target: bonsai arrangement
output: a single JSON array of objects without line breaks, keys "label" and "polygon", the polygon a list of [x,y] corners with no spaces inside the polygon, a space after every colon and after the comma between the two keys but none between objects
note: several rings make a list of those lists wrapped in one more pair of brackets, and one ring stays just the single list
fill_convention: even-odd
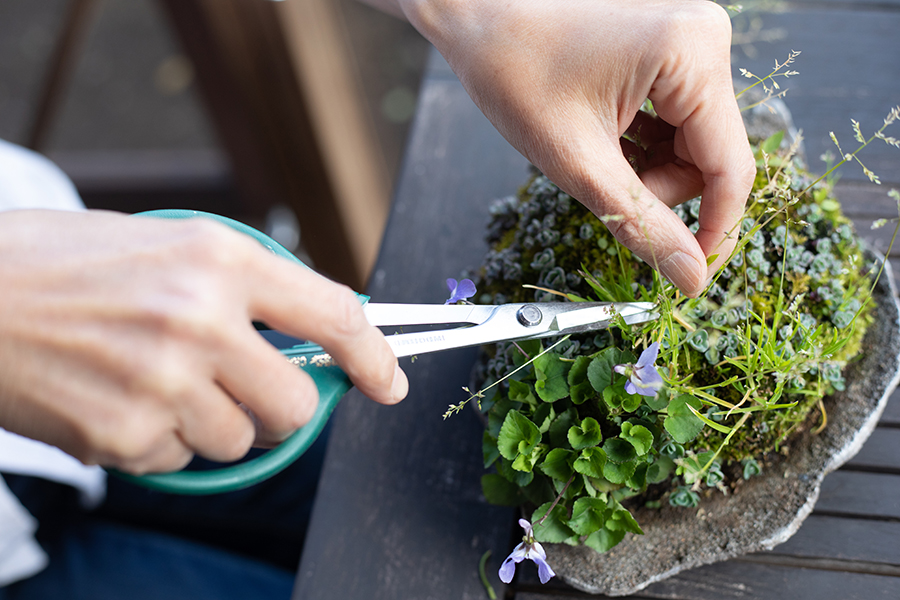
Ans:
[{"label": "bonsai arrangement", "polygon": [[[732,502],[768,472],[784,478],[784,465],[829,427],[830,398],[845,392],[850,382],[847,365],[859,357],[867,330],[875,319],[895,318],[894,298],[875,287],[878,280],[886,290],[884,264],[863,247],[833,193],[830,177],[811,175],[782,131],[752,141],[757,160],[757,177],[743,219],[733,233],[737,247],[699,298],[686,298],[614,238],[601,221],[536,171],[517,195],[494,203],[488,235],[491,248],[476,276],[478,303],[568,301],[655,302],[661,317],[655,322],[634,326],[619,322],[605,332],[555,341],[500,344],[486,353],[479,376],[483,391],[472,395],[485,415],[483,492],[490,502],[522,506],[528,547],[506,561],[532,558],[542,542],[551,543],[549,562],[568,580],[589,591],[626,594],[676,570],[736,554],[735,549],[691,559],[662,560],[659,567],[640,567],[631,584],[592,586],[570,559],[611,552],[628,534],[644,534],[644,515],[677,513],[695,515],[706,506]],[[689,227],[697,227],[699,198],[674,209]],[[880,131],[866,140],[854,122],[854,133],[861,146],[840,161],[858,160],[855,155],[876,137],[895,144]],[[782,534],[761,534],[742,551],[772,546]],[[825,458],[813,491],[836,461]],[[899,107],[885,119],[885,127],[898,118]],[[805,515],[790,514],[793,530]],[[897,366],[887,366],[890,381]],[[875,397],[870,413],[882,404]]]}]

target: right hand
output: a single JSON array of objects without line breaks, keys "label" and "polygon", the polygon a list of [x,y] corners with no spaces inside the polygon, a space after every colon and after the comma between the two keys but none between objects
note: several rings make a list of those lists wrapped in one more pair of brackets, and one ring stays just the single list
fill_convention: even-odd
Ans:
[{"label": "right hand", "polygon": [[360,390],[375,401],[392,405],[407,395],[408,383],[382,333],[368,323],[353,292],[271,253],[250,238],[207,219],[169,221],[97,212],[18,211],[0,214],[0,427],[57,446],[85,463],[112,466],[135,474],[176,470],[186,465],[195,453],[217,461],[237,460],[252,446],[277,444],[312,418],[318,395],[313,381],[256,333],[251,321],[260,321],[289,335],[315,341],[328,350]]}]

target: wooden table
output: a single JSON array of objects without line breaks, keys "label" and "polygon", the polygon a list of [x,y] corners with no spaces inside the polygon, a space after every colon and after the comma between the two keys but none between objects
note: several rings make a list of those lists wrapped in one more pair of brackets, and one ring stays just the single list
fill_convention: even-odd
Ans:
[{"label": "wooden table", "polygon": [[[496,576],[498,566],[521,535],[514,510],[488,505],[481,494],[481,425],[472,410],[442,422],[447,405],[464,399],[476,350],[463,350],[422,357],[404,365],[411,381],[411,394],[399,407],[381,407],[352,391],[336,412],[329,449],[294,594],[294,599],[487,599],[477,573],[478,559],[490,549],[489,578],[502,599],[545,600],[583,595],[554,580],[545,587],[536,582],[531,564],[506,591]],[[429,67],[386,234],[368,293],[385,302],[440,302],[447,296],[443,281],[479,264],[486,247],[482,239],[489,200],[514,193],[526,176],[526,161],[502,139],[474,106],[446,64],[435,53]],[[646,588],[636,597],[685,599],[730,598],[806,598],[844,600],[900,597],[900,395],[895,395],[873,436],[853,461],[825,479],[817,508],[794,537],[774,550],[692,570]],[[851,146],[850,117],[860,121],[865,132],[875,129],[900,96],[900,1],[888,0],[877,5],[829,1],[792,5],[787,12],[762,18],[766,28],[781,27],[787,32],[783,41],[756,44],[757,58],[748,60],[738,48],[735,63],[761,75],[793,48],[803,50],[787,101],[805,135],[811,163],[828,147],[831,128]],[[885,229],[869,232],[868,223],[881,216],[896,216],[896,205],[884,193],[892,186],[900,187],[900,151],[879,143],[861,157],[885,182],[880,188],[868,183],[856,167],[843,170],[841,198],[864,236],[885,245]]]}]

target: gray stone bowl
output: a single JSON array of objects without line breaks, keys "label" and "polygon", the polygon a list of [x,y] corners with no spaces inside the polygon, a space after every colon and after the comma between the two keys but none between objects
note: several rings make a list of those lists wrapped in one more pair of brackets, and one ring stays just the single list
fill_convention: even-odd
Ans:
[{"label": "gray stone bowl", "polygon": [[632,512],[646,534],[628,536],[619,544],[603,555],[585,546],[573,547],[561,544],[545,544],[549,561],[560,578],[577,589],[591,593],[618,596],[631,594],[684,570],[729,559],[743,554],[770,549],[790,538],[810,513],[818,498],[822,479],[854,456],[874,429],[891,393],[900,379],[900,308],[890,266],[886,266],[873,296],[877,304],[873,324],[866,333],[860,358],[845,369],[846,389],[824,399],[828,420],[827,426],[819,436],[809,431],[792,441],[789,454],[770,461],[762,474],[742,483],[735,493],[726,496],[717,492],[704,499],[696,510],[666,506],[659,509],[638,508]]}]

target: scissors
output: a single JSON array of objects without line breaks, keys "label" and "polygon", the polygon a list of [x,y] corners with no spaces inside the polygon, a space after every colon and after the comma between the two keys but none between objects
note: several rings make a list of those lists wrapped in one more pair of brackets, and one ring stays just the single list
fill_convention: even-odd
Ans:
[{"label": "scissors", "polygon": [[[386,335],[386,340],[398,358],[445,350],[513,340],[538,339],[602,329],[620,317],[627,324],[643,323],[658,318],[655,304],[647,302],[618,303],[600,302],[582,302],[518,303],[489,306],[479,305],[382,304],[369,302],[369,296],[358,295],[369,324],[381,327],[453,325],[457,327]],[[307,450],[324,428],[337,403],[352,386],[349,379],[326,351],[319,345],[289,337],[274,331],[260,331],[262,335],[277,347],[288,360],[311,375],[320,393],[318,406],[311,420],[277,447],[252,460],[212,470],[149,474],[137,476],[111,470],[116,475],[148,488],[174,493],[197,495],[220,493],[245,488],[265,480],[283,470]],[[216,220],[256,239],[275,254],[302,264],[294,255],[264,234],[246,225],[218,215],[186,210],[163,210],[139,213],[143,216],[180,219],[200,217]]]}]

